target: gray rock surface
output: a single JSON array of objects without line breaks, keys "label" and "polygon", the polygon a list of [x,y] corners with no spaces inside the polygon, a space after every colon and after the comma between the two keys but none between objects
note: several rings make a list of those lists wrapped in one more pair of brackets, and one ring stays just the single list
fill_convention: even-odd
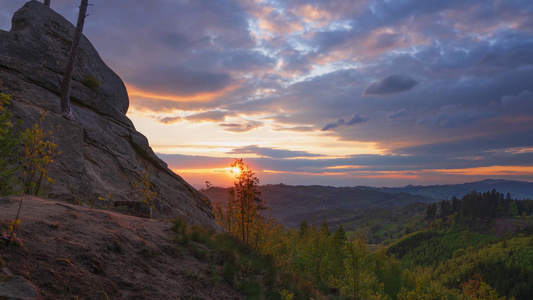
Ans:
[{"label": "gray rock surface", "polygon": [[[113,201],[141,201],[140,193],[133,186],[141,180],[143,170],[149,173],[149,180],[153,185],[153,190],[158,192],[155,204],[154,217],[182,217],[192,224],[202,224],[217,231],[221,230],[213,219],[209,201],[180,177],[168,169],[167,165],[154,154],[145,136],[138,132],[126,115],[129,103],[127,92],[121,79],[105,64],[89,41],[83,35],[72,83],[71,101],[75,122],[60,117],[60,84],[70,47],[74,26],[61,16],[38,1],[30,1],[14,14],[10,32],[0,30],[0,92],[12,95],[11,107],[14,118],[23,120],[23,126],[30,126],[38,121],[42,113],[46,113],[44,121],[45,128],[53,130],[61,154],[55,160],[48,175],[56,181],[47,187],[49,196],[77,202],[90,202],[99,205],[99,198],[110,194]],[[102,84],[97,88],[88,87],[85,79],[92,76]]]},{"label": "gray rock surface", "polygon": [[34,284],[23,278],[19,276],[0,276],[0,299],[13,300],[19,300],[42,299],[40,291]]}]

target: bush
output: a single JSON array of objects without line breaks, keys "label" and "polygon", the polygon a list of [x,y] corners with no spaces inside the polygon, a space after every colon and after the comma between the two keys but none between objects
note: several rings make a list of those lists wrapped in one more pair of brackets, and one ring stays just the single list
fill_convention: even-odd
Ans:
[{"label": "bush", "polygon": [[11,114],[7,107],[9,103],[10,96],[0,93],[0,195],[7,195],[13,193],[13,187],[17,181],[14,175],[17,170],[17,166],[15,163],[15,158],[14,154],[19,140],[16,138],[14,125],[11,121]]},{"label": "bush", "polygon": [[53,184],[53,179],[47,176],[47,172],[55,157],[61,153],[57,149],[57,145],[53,136],[52,131],[45,131],[42,124],[45,115],[43,114],[40,119],[39,123],[30,128],[28,128],[20,134],[21,154],[19,157],[19,162],[22,168],[23,174],[22,182],[23,184],[23,193],[30,195],[38,195],[44,179]]},{"label": "bush", "polygon": [[87,76],[83,78],[82,84],[87,87],[94,91],[96,91],[99,87],[101,84],[101,82],[93,76],[91,75],[92,76]]}]

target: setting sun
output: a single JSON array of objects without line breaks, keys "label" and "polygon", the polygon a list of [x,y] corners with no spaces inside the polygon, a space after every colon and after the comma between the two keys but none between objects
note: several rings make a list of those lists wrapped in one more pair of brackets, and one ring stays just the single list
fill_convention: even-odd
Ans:
[{"label": "setting sun", "polygon": [[241,172],[240,168],[236,167],[229,167],[231,168],[227,168],[228,172],[232,175],[230,176],[237,177]]}]

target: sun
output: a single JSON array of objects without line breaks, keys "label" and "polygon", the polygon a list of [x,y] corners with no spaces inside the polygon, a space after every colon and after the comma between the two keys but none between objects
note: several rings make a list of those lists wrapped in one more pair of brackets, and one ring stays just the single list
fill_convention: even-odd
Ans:
[{"label": "sun", "polygon": [[236,167],[229,167],[231,168],[227,168],[228,172],[233,176],[237,177],[241,172],[240,168]]}]

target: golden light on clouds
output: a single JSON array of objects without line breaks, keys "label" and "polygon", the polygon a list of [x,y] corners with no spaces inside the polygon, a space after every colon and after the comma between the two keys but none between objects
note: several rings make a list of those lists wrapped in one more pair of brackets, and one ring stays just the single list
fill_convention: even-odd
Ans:
[{"label": "golden light on clouds", "polygon": [[317,26],[322,27],[327,25],[331,20],[331,16],[329,12],[325,10],[322,10],[312,5],[306,4],[307,5],[302,5],[291,11],[296,15],[298,15],[304,18],[305,22],[315,22]]},{"label": "golden light on clouds", "polygon": [[207,102],[212,101],[240,87],[239,85],[235,85],[229,86],[225,88],[215,92],[205,92],[186,96],[182,95],[159,93],[152,91],[144,90],[136,87],[133,85],[125,83],[130,99],[135,99],[135,97],[139,97],[151,99],[164,100],[168,100],[176,102]]},{"label": "golden light on clouds", "polygon": [[488,167],[467,168],[461,169],[440,169],[424,170],[427,172],[434,172],[447,174],[462,175],[471,175],[485,176],[490,175],[495,176],[502,175],[500,176],[509,175],[522,175],[533,176],[533,167],[527,166],[492,166]]}]

